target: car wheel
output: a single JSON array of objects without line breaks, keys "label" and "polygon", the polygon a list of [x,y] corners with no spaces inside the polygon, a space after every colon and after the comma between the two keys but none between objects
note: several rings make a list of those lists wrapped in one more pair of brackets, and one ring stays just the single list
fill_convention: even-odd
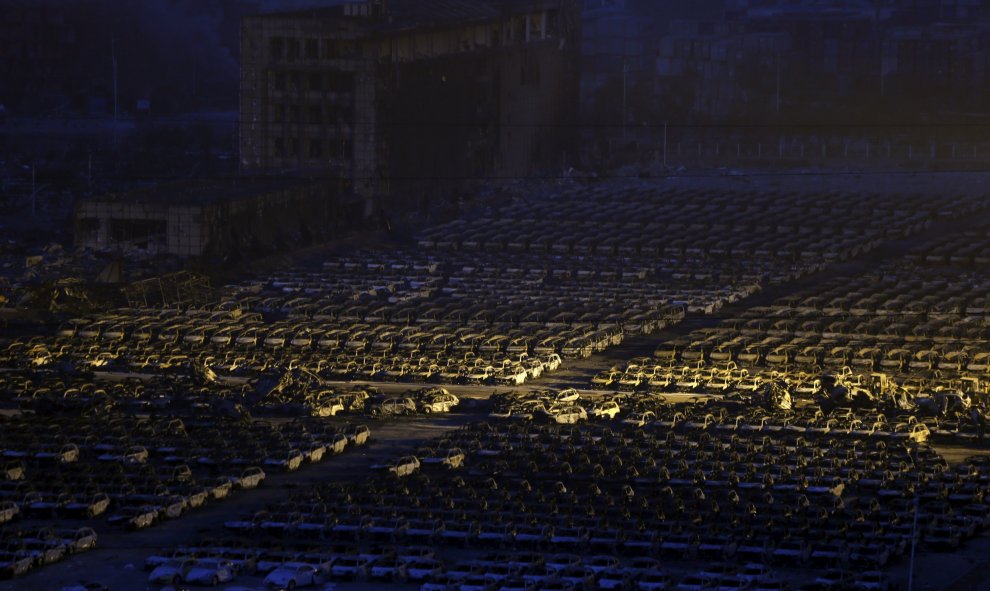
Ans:
[{"label": "car wheel", "polygon": [[181,582],[182,581],[180,576],[176,575],[172,577],[171,582],[172,586],[178,586]]},{"label": "car wheel", "polygon": [[212,577],[211,582],[211,586],[215,586],[219,585],[219,577],[215,575],[215,576]]},{"label": "car wheel", "polygon": [[287,591],[292,591],[296,588],[296,584],[295,580],[291,580],[287,583],[286,587]]},{"label": "car wheel", "polygon": [[429,414],[433,411],[432,410],[431,408],[427,406],[428,407],[424,407],[422,412],[425,414]]}]

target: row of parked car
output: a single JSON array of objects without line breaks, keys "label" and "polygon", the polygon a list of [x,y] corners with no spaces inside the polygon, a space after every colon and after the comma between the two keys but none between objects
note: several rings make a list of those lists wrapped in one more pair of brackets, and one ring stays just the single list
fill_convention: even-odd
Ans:
[{"label": "row of parked car", "polygon": [[971,228],[963,229],[937,237],[928,244],[914,248],[905,258],[924,264],[937,267],[949,265],[963,267],[983,266],[990,263],[990,229],[985,224]]},{"label": "row of parked car", "polygon": [[768,383],[783,382],[792,394],[810,397],[823,390],[823,376],[831,375],[847,386],[863,388],[880,398],[903,394],[913,399],[925,398],[939,392],[953,392],[979,394],[986,392],[987,376],[981,373],[921,372],[917,375],[890,374],[857,364],[850,365],[788,364],[771,364],[764,367],[742,367],[734,361],[714,361],[699,359],[688,362],[674,360],[668,357],[668,344],[658,357],[635,357],[623,366],[616,366],[598,373],[590,380],[592,389],[663,393],[674,392],[701,394],[723,394],[758,391]]},{"label": "row of parked car", "polygon": [[930,421],[920,420],[909,411],[885,412],[875,409],[838,406],[827,411],[810,404],[799,405],[786,411],[767,407],[753,397],[727,396],[717,401],[710,398],[695,399],[694,404],[673,403],[661,396],[645,396],[623,392],[606,393],[600,396],[580,396],[575,389],[558,391],[548,390],[523,392],[517,391],[498,392],[493,394],[490,418],[526,423],[532,422],[565,425],[588,421],[623,429],[672,429],[678,432],[733,432],[738,431],[775,433],[784,430],[794,434],[871,436],[886,441],[925,443],[944,435],[937,426],[929,428]]},{"label": "row of parked car", "polygon": [[353,417],[379,417],[450,412],[461,400],[446,388],[435,386],[412,388],[391,396],[379,388],[366,384],[338,385],[298,369],[269,376],[263,381],[237,383],[200,381],[178,375],[161,376],[147,381],[131,378],[110,382],[101,382],[82,376],[67,380],[54,375],[25,376],[14,372],[0,375],[0,406],[27,411],[47,413],[151,413],[157,416],[196,418],[205,414],[240,420],[256,417],[298,419],[302,417],[325,418],[346,415]]},{"label": "row of parked car", "polygon": [[[709,366],[701,364],[673,369],[668,365],[644,365],[630,364],[624,372],[612,370],[595,377],[596,383],[621,380],[626,384],[648,379],[652,392],[634,392],[629,388],[605,396],[597,405],[612,404],[619,397],[619,408],[650,407],[663,403],[661,397],[667,392],[675,391],[701,397],[715,395],[761,408],[771,402],[765,396],[766,389],[778,386],[787,392],[787,405],[800,404],[806,409],[821,413],[830,405],[854,404],[862,411],[870,410],[880,416],[892,412],[900,417],[895,426],[900,434],[921,441],[978,445],[983,444],[987,382],[974,378],[946,378],[893,380],[885,373],[856,374],[848,366],[834,372],[842,391],[867,392],[866,398],[832,400],[820,372],[769,370],[753,374],[744,369],[726,368],[722,363]],[[639,424],[645,421],[637,415],[621,419]],[[870,428],[884,431],[889,426],[870,423]]]},{"label": "row of parked car", "polygon": [[[271,471],[294,471],[366,442],[371,434],[367,427],[355,424],[335,427],[312,419],[274,424],[262,421],[238,421],[217,419],[137,418],[130,414],[100,412],[84,416],[68,415],[47,416],[17,415],[0,419],[0,538],[12,537],[5,547],[12,567],[5,572],[14,575],[26,573],[25,566],[38,567],[65,556],[63,538],[52,533],[62,532],[66,522],[82,521],[98,532],[107,525],[139,530],[167,519],[176,519],[207,504],[223,500],[236,491],[259,487]],[[24,534],[17,526],[24,518],[41,525],[51,551],[38,559],[36,536]]]},{"label": "row of parked car", "polygon": [[[418,584],[421,591],[567,591],[583,590],[702,591],[785,591],[794,587],[774,569],[762,563],[736,563],[725,561],[712,561],[685,571],[683,566],[669,565],[662,559],[640,556],[629,559],[612,554],[581,555],[568,552],[552,553],[494,550],[456,561],[440,559],[441,553],[431,546],[335,544],[330,553],[315,545],[298,544],[291,548],[270,551],[244,547],[237,538],[203,542],[174,549],[169,556],[153,555],[145,563],[150,583],[179,585],[183,583],[215,585],[239,577],[263,577],[262,584],[269,588],[281,589],[314,586],[329,581],[360,581],[372,584]],[[878,570],[856,572],[839,569],[827,569],[817,574],[805,589],[843,589],[866,590],[893,588],[885,572]]]},{"label": "row of parked car", "polygon": [[73,555],[91,550],[96,547],[98,536],[92,527],[71,527],[57,528],[50,525],[40,527],[20,528],[0,527],[0,544],[4,548],[0,553],[0,579],[10,578],[26,574],[34,569],[59,562]]},{"label": "row of parked car", "polygon": [[933,268],[900,262],[883,267],[868,277],[839,277],[832,287],[818,285],[780,299],[769,306],[754,307],[712,329],[693,334],[683,340],[663,343],[656,356],[688,360],[736,361],[750,365],[813,365],[824,366],[859,365],[868,370],[914,373],[920,370],[964,371],[987,372],[990,350],[982,346],[990,336],[990,330],[985,322],[990,285],[984,278],[955,269]]},{"label": "row of parked car", "polygon": [[947,198],[937,204],[919,195],[869,195],[743,191],[673,190],[644,186],[627,188],[580,188],[551,199],[510,203],[476,219],[461,219],[421,232],[419,246],[444,251],[450,249],[615,256],[619,257],[696,256],[779,259],[839,260],[865,252],[882,240],[903,237],[926,228],[937,213],[962,215],[985,207],[981,201]]},{"label": "row of parked car", "polygon": [[782,384],[793,397],[810,399],[829,394],[827,375],[837,378],[841,387],[855,395],[862,392],[872,405],[896,406],[913,413],[935,438],[973,443],[981,439],[986,419],[990,373],[990,325],[986,321],[990,285],[985,278],[964,268],[911,260],[907,257],[888,263],[866,275],[837,277],[829,284],[816,284],[765,306],[752,307],[714,327],[699,329],[685,336],[659,343],[652,357],[637,357],[592,377],[593,388],[648,392],[674,391],[720,395],[756,392],[773,383]]},{"label": "row of parked car", "polygon": [[580,358],[620,343],[627,334],[649,334],[681,320],[686,312],[710,312],[757,291],[773,266],[726,265],[723,274],[692,261],[667,268],[657,264],[617,266],[607,259],[568,258],[547,266],[547,257],[532,257],[509,261],[488,255],[453,255],[439,262],[412,250],[385,255],[364,253],[329,261],[322,272],[285,271],[261,281],[229,286],[219,303],[207,309],[175,310],[125,309],[67,320],[53,335],[14,340],[1,353],[6,367],[45,369],[67,364],[86,370],[163,374],[187,372],[190,364],[202,365],[219,375],[253,378],[271,369],[301,367],[327,379],[522,384],[567,358]]},{"label": "row of parked car", "polygon": [[496,419],[508,419],[529,421],[544,420],[559,424],[573,424],[587,420],[591,417],[604,417],[613,418],[620,410],[613,400],[602,400],[593,404],[575,389],[568,388],[563,390],[545,389],[526,391],[511,390],[493,393],[489,400],[492,407],[489,416]]},{"label": "row of parked car", "polygon": [[460,399],[445,388],[437,387],[430,387],[404,393],[406,395],[396,396],[381,396],[371,400],[365,409],[373,416],[394,416],[443,413],[449,412],[460,403]]},{"label": "row of parked car", "polygon": [[[765,283],[786,281],[821,267],[824,262],[858,254],[883,239],[901,237],[923,228],[936,207],[913,197],[875,197],[868,203],[849,196],[798,195],[786,193],[738,193],[672,192],[640,187],[628,189],[585,189],[566,195],[567,208],[556,200],[505,206],[488,218],[457,222],[426,231],[420,248],[357,253],[328,259],[321,270],[290,269],[225,288],[220,302],[206,310],[168,311],[125,309],[67,321],[53,337],[16,341],[6,348],[5,365],[46,368],[69,362],[85,368],[152,373],[182,372],[192,362],[205,365],[217,373],[251,377],[272,368],[304,367],[327,378],[518,384],[534,378],[533,359],[583,357],[620,342],[627,334],[648,334],[679,320],[685,312],[715,313],[723,304],[751,295]],[[939,206],[959,215],[980,207],[980,202],[959,200]],[[810,214],[829,221],[801,232],[801,220]],[[499,252],[486,252],[486,246],[499,245]],[[504,250],[516,251],[506,260]]]},{"label": "row of parked car", "polygon": [[[811,194],[665,192],[639,186],[626,190],[582,190],[563,199],[511,204],[489,216],[425,231],[419,248],[330,257],[321,269],[292,269],[226,287],[215,304],[190,310],[119,309],[68,320],[48,334],[2,341],[0,399],[37,413],[30,419],[14,416],[0,424],[0,500],[5,533],[24,515],[57,525],[76,516],[139,528],[256,485],[272,470],[293,470],[349,448],[370,434],[366,426],[339,430],[327,416],[359,408],[382,416],[448,409],[458,401],[448,392],[429,389],[387,399],[362,386],[339,391],[330,380],[388,380],[522,384],[575,359],[678,322],[688,313],[711,313],[770,284],[786,281],[923,229],[940,212],[963,214],[983,206],[977,201]],[[654,588],[668,584],[782,587],[787,582],[766,574],[773,567],[882,569],[916,540],[933,548],[960,543],[986,524],[984,465],[974,461],[955,471],[922,443],[926,425],[905,415],[863,410],[766,409],[746,396],[681,409],[653,396],[609,397],[597,409],[569,390],[499,398],[514,418],[545,416],[552,420],[473,425],[379,466],[365,483],[302,486],[266,508],[229,520],[217,539],[163,553],[148,563],[152,582],[210,584],[262,574],[271,587],[288,588],[333,578],[420,579],[425,588]],[[730,356],[710,380],[738,385],[766,363],[766,355],[754,364]],[[705,353],[690,364],[677,352],[665,362],[676,387],[710,369]],[[261,412],[310,418],[268,423],[249,418]],[[717,574],[702,570],[711,559],[733,563]],[[98,382],[101,370],[125,378],[116,383]],[[907,514],[918,515],[918,530],[907,530]],[[526,555],[531,562],[510,566],[506,558]],[[612,423],[584,424],[589,415]],[[647,559],[660,561],[638,574]]]},{"label": "row of parked car", "polygon": [[824,415],[809,408],[790,412],[768,412],[737,400],[683,405],[656,402],[657,419],[647,425],[561,425],[524,422],[476,423],[446,434],[416,454],[381,465],[382,474],[357,483],[328,483],[296,491],[292,496],[226,523],[219,542],[175,549],[182,557],[204,558],[233,546],[254,556],[255,575],[303,564],[326,580],[423,581],[422,588],[623,589],[681,588],[688,576],[700,588],[785,589],[820,578],[868,589],[887,588],[886,570],[907,553],[914,542],[929,550],[955,550],[990,525],[990,506],[984,502],[990,463],[977,457],[952,467],[929,447],[890,428],[881,430],[866,423],[890,425],[906,417],[881,418],[875,413],[846,408]]}]

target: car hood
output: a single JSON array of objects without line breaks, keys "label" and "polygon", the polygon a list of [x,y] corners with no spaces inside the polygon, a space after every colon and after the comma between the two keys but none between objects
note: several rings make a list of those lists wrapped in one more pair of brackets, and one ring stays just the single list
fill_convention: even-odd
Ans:
[{"label": "car hood", "polygon": [[215,575],[219,575],[221,571],[211,568],[207,568],[193,568],[187,573],[186,578],[203,578],[201,577],[209,578]]},{"label": "car hood", "polygon": [[277,571],[277,570],[270,573],[265,579],[265,581],[279,584],[287,582],[293,578],[296,573],[293,571]]},{"label": "car hood", "polygon": [[179,573],[178,569],[172,567],[158,566],[150,573],[149,578],[171,577]]}]

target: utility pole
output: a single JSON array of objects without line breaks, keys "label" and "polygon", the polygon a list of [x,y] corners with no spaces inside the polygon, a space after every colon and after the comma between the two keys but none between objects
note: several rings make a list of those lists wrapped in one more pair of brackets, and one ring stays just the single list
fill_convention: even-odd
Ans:
[{"label": "utility pole", "polygon": [[115,36],[112,35],[111,43],[112,61],[113,93],[113,115],[115,128],[118,116],[118,89],[117,66],[117,60],[115,50]]},{"label": "utility pole", "polygon": [[919,498],[916,493],[914,500],[914,511],[912,531],[912,539],[909,565],[907,589],[909,591],[913,591],[913,581],[915,557],[916,552],[917,538],[918,512]]},{"label": "utility pole", "polygon": [[885,45],[882,31],[880,25],[880,9],[875,4],[873,18],[873,34],[877,43],[877,55],[879,63],[879,75],[880,97],[883,98],[885,94],[885,68],[884,57]]},{"label": "utility pole", "polygon": [[111,41],[113,92],[113,127],[112,136],[114,149],[116,150],[119,144],[118,131],[118,71],[116,54],[115,49],[115,36],[112,34]]},{"label": "utility pole", "polygon": [[885,84],[884,67],[883,58],[881,54],[881,64],[879,76],[880,78],[880,96],[883,97],[885,96]]},{"label": "utility pole", "polygon": [[776,56],[776,112],[779,116],[781,104],[781,59],[780,50],[778,49]]},{"label": "utility pole", "polygon": [[667,122],[664,122],[663,133],[663,166],[666,170],[667,162]]},{"label": "utility pole", "polygon": [[623,57],[622,72],[622,126],[623,138],[626,138],[627,118],[627,77],[629,69],[629,65],[626,57]]}]

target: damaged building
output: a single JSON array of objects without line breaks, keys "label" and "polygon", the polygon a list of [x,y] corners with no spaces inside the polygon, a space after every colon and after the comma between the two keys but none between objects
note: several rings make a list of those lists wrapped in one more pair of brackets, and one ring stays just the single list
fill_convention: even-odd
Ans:
[{"label": "damaged building", "polygon": [[339,186],[321,181],[262,177],[219,179],[170,183],[146,189],[88,199],[79,202],[75,214],[75,242],[77,247],[106,251],[140,250],[152,255],[164,254],[185,257],[207,256],[224,258],[268,253],[330,239],[340,232],[345,219],[352,219],[358,212],[348,211],[347,202],[339,199]]},{"label": "damaged building", "polygon": [[458,190],[467,180],[515,178],[561,170],[574,148],[578,106],[580,2],[574,0],[373,0],[328,8],[246,17],[242,24],[240,163],[242,170],[292,170],[343,180],[362,201],[366,216],[388,209],[427,210]]}]

